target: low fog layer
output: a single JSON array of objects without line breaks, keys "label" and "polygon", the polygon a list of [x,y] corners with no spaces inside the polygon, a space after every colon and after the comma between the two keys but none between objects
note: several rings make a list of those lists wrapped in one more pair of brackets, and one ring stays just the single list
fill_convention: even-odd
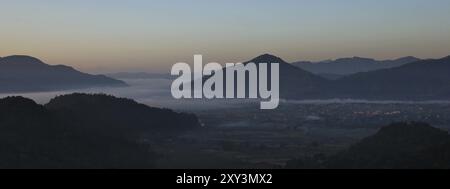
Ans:
[{"label": "low fog layer", "polygon": [[248,103],[255,101],[253,100],[210,100],[188,99],[182,100],[174,99],[171,94],[170,87],[173,80],[165,79],[121,79],[131,86],[127,87],[114,87],[92,88],[77,90],[71,90],[48,92],[17,93],[5,94],[0,94],[0,98],[11,96],[21,96],[33,99],[38,103],[43,104],[47,103],[51,99],[58,95],[74,93],[74,92],[89,93],[101,93],[113,95],[119,97],[130,98],[144,104],[156,107],[162,107],[182,110],[195,109],[225,108],[231,106],[240,104],[244,101]]},{"label": "low fog layer", "polygon": [[[213,100],[191,99],[185,99],[181,100],[175,99],[171,96],[170,88],[172,80],[166,79],[121,79],[131,86],[127,87],[111,88],[93,88],[78,90],[73,90],[49,92],[19,93],[9,94],[0,94],[0,98],[8,96],[21,96],[33,99],[38,103],[43,104],[47,103],[51,99],[58,95],[74,93],[74,92],[91,93],[101,93],[110,94],[119,97],[130,98],[145,104],[156,107],[162,107],[180,110],[205,109],[226,108],[241,105],[247,105],[256,106],[259,104],[259,100],[233,100],[227,99]],[[331,99],[327,100],[280,100],[281,105],[286,103],[293,104],[323,104],[346,103],[362,103],[385,104],[443,104],[441,103],[449,104],[450,101],[371,101],[360,99]]]}]

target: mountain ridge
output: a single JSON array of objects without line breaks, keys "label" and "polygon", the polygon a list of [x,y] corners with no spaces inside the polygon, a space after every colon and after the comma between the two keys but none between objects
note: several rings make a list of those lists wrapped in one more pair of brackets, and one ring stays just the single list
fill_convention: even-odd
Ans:
[{"label": "mountain ridge", "polygon": [[341,95],[347,94],[346,98],[363,97],[377,99],[381,99],[388,98],[392,100],[404,99],[409,100],[427,100],[425,99],[441,100],[450,99],[450,56],[449,56],[438,59],[431,59],[423,60],[407,64],[397,67],[384,69],[368,72],[363,72],[345,76],[337,80],[333,86],[333,90]]},{"label": "mountain ridge", "polygon": [[[256,67],[259,68],[259,64],[264,63],[270,64],[275,63],[279,63],[279,78],[280,96],[283,98],[296,98],[296,96],[301,95],[305,97],[312,97],[317,95],[318,89],[328,84],[329,80],[317,75],[311,73],[300,68],[296,67],[277,56],[267,53],[265,53],[243,63],[245,65],[251,63],[255,63]],[[268,75],[267,79],[270,84],[271,76],[271,66],[268,66],[267,69]],[[246,85],[246,94],[248,95],[249,82],[248,81],[248,76],[246,76],[245,87]],[[225,84],[226,78],[226,74],[223,74],[223,79],[224,83],[224,92],[226,91]],[[232,67],[226,67],[221,70],[224,73]],[[212,76],[206,76],[202,78],[204,82],[205,81]],[[235,73],[235,86],[236,86],[236,82],[237,75]],[[259,78],[257,78],[257,82],[259,86]],[[239,67],[236,69],[243,69],[245,68]],[[236,93],[236,87],[235,88],[235,95]]]},{"label": "mountain ridge", "polygon": [[391,60],[376,60],[376,59],[353,56],[355,57],[340,58],[333,60],[328,60],[316,62],[306,61],[298,61],[291,64],[316,74],[327,74],[348,75],[357,73],[362,72],[373,71],[381,69],[396,67],[406,64],[422,60],[413,56],[408,56],[395,59]]},{"label": "mountain ridge", "polygon": [[[243,63],[256,62],[257,68],[259,63],[279,63],[280,69],[280,98],[285,99],[303,100],[312,99],[334,99],[338,98],[345,99],[388,100],[445,100],[450,99],[450,68],[450,64],[439,64],[443,62],[450,62],[450,55],[441,59],[429,59],[406,63],[396,67],[363,72],[342,76],[329,75],[328,78],[323,77],[302,69],[288,63],[281,58],[270,54],[263,54]],[[415,60],[415,57],[404,57],[396,60],[404,59],[403,61]],[[369,59],[357,57],[356,59],[371,60]],[[223,68],[224,71],[230,68]],[[245,85],[248,86],[248,81]],[[268,71],[270,72],[270,66]],[[270,74],[268,79],[270,80]]]},{"label": "mountain ridge", "polygon": [[124,87],[128,85],[125,82],[115,79],[110,78],[104,75],[94,75],[81,72],[72,67],[64,65],[51,65],[47,64],[35,57],[24,55],[12,55],[0,59],[0,92],[4,93],[13,92],[26,92],[49,91],[72,89],[77,89],[91,87]]}]

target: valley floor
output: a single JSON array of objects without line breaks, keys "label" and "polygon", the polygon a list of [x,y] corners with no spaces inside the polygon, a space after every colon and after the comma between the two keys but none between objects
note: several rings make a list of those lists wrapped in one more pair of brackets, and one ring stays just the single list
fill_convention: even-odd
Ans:
[{"label": "valley floor", "polygon": [[153,149],[161,156],[156,164],[157,168],[283,168],[288,161],[297,158],[318,158],[332,155],[347,148],[360,140],[377,132],[379,128],[392,122],[403,121],[427,121],[448,130],[445,126],[449,124],[450,107],[445,105],[414,104],[286,104],[273,111],[263,111],[251,106],[211,110],[198,110],[194,112],[198,115],[205,128],[188,132],[177,137],[160,140],[152,144]]}]

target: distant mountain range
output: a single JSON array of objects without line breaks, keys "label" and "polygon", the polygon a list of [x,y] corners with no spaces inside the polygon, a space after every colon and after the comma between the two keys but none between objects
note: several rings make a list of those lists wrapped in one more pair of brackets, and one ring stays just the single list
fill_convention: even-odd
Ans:
[{"label": "distant mountain range", "polygon": [[80,72],[71,67],[62,65],[49,65],[34,57],[14,55],[2,58],[0,58],[0,92],[24,92],[47,91],[74,89],[93,87],[120,87],[127,86],[127,84],[119,80],[110,78],[103,75],[93,75]]},{"label": "distant mountain range", "polygon": [[[439,59],[418,60],[412,56],[382,63],[369,59],[360,58],[338,59],[338,62],[354,62],[360,60],[369,64],[394,65],[401,65],[394,67],[379,69],[372,71],[360,72],[343,76],[335,74],[329,74],[326,78],[320,75],[312,73],[287,62],[280,58],[269,54],[264,54],[244,63],[255,62],[259,67],[259,63],[279,63],[280,69],[280,98],[301,100],[308,99],[321,99],[344,98],[375,100],[450,100],[450,56]],[[48,91],[53,90],[73,89],[89,87],[106,86],[127,86],[124,82],[106,76],[85,74],[70,67],[60,65],[56,66],[50,66],[35,58],[26,56],[11,56],[0,59],[0,92]],[[133,73],[116,73],[109,76],[120,78],[148,79],[161,78],[170,79],[174,77],[163,74]],[[336,62],[329,64],[342,65]]]},{"label": "distant mountain range", "polygon": [[329,89],[338,97],[347,98],[385,99],[404,100],[420,100],[441,99],[450,100],[450,56],[439,59],[424,60],[411,63],[398,67],[367,72],[363,72],[343,77],[335,81]]},{"label": "distant mountain range", "polygon": [[292,64],[312,73],[327,76],[331,76],[331,78],[341,75],[347,75],[362,72],[374,71],[376,70],[396,67],[421,60],[415,57],[409,56],[393,60],[378,60],[367,58],[358,57],[346,58],[341,58],[334,60],[328,60],[316,62],[305,61],[301,61],[292,63]]},{"label": "distant mountain range", "polygon": [[[279,63],[280,69],[280,96],[284,99],[296,99],[300,100],[315,99],[351,98],[356,99],[379,100],[450,100],[450,56],[440,59],[418,60],[412,57],[407,57],[393,61],[388,61],[384,63],[372,63],[377,64],[402,65],[396,67],[380,69],[373,71],[361,72],[339,77],[334,79],[330,79],[317,75],[288,63],[282,59],[273,55],[268,54],[264,54],[244,63],[255,62],[258,68],[260,63]],[[374,61],[358,58],[351,59],[355,61],[359,59],[371,62]],[[230,68],[224,68],[223,71],[225,71]],[[205,77],[204,80],[208,79],[210,77]],[[246,84],[248,91],[248,81]]]},{"label": "distant mountain range", "polygon": [[[280,63],[280,97],[287,99],[316,99],[347,98],[376,100],[446,100],[450,99],[450,57],[432,60],[421,60],[410,63],[404,63],[416,59],[409,57],[397,60],[397,64],[403,64],[402,66],[352,74],[335,79],[334,80],[325,78],[289,64],[280,58],[269,54],[264,54],[253,59],[247,62],[264,63]],[[378,63],[381,64],[392,64],[390,63]]]}]

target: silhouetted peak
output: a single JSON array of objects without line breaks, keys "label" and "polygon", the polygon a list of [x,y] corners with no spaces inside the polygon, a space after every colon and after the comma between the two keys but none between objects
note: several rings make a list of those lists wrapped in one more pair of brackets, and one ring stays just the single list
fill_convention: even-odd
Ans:
[{"label": "silhouetted peak", "polygon": [[253,62],[257,64],[262,63],[287,63],[284,60],[279,57],[269,54],[265,54],[261,55],[255,58],[248,62]]},{"label": "silhouetted peak", "polygon": [[13,56],[8,56],[0,59],[0,63],[11,64],[46,64],[37,58],[31,56],[21,55],[11,55]]}]

